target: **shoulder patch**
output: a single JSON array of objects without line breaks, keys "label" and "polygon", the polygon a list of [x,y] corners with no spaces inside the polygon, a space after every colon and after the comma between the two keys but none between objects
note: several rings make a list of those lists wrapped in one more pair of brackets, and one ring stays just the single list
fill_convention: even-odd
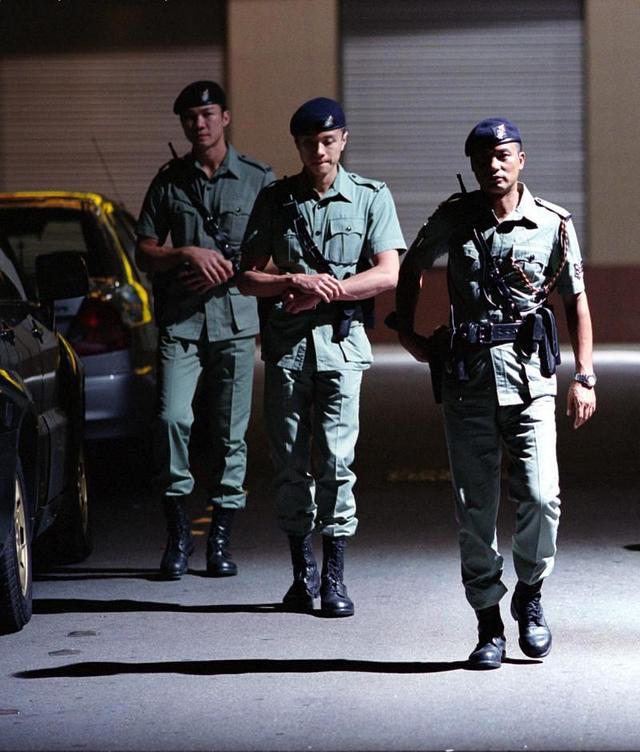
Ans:
[{"label": "shoulder patch", "polygon": [[550,211],[557,215],[561,218],[567,220],[571,218],[571,213],[566,210],[562,207],[542,199],[538,197],[534,197],[534,201],[537,205]]},{"label": "shoulder patch", "polygon": [[238,157],[241,161],[254,167],[260,170],[265,173],[273,169],[272,167],[263,162],[262,162],[244,154],[238,153]]},{"label": "shoulder patch", "polygon": [[382,181],[372,179],[361,176],[355,173],[351,173],[347,172],[347,176],[356,184],[361,186],[365,186],[370,188],[376,192],[380,191],[386,184]]}]

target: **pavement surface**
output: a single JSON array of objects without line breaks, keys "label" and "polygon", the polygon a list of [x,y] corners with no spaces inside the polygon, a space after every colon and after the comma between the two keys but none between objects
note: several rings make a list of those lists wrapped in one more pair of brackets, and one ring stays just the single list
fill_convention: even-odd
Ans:
[{"label": "pavement surface", "polygon": [[[569,355],[561,369],[558,409],[562,510],[557,566],[544,588],[544,607],[555,638],[553,652],[543,661],[529,660],[518,649],[516,624],[505,614],[508,659],[499,671],[471,672],[464,661],[475,644],[475,619],[460,586],[458,552],[441,419],[430,393],[427,370],[394,348],[380,348],[375,366],[365,377],[357,464],[359,531],[347,553],[346,581],[357,608],[354,618],[327,620],[318,615],[285,614],[277,607],[291,580],[287,542],[275,527],[270,498],[270,467],[260,420],[261,368],[257,371],[256,406],[249,436],[251,458],[247,510],[237,517],[232,549],[241,572],[235,578],[211,579],[204,576],[204,553],[208,516],[206,499],[197,491],[191,506],[198,546],[188,575],[178,582],[161,582],[156,570],[164,545],[163,523],[148,484],[148,458],[139,446],[95,444],[90,453],[95,551],[84,564],[39,573],[34,586],[34,617],[22,632],[0,638],[0,750],[640,750],[640,509],[637,498],[640,463],[640,348],[599,348],[596,358],[599,409],[591,423],[575,432],[564,415],[563,398],[571,372]],[[506,560],[505,583],[515,585],[509,550],[514,508],[506,499],[501,508],[499,541]],[[206,453],[196,457],[200,476],[207,477]]]}]

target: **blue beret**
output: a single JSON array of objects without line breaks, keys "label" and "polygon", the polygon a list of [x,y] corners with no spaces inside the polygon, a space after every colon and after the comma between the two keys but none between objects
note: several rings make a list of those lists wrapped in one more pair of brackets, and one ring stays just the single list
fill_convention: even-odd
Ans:
[{"label": "blue beret", "polygon": [[226,109],[226,97],[224,91],[216,82],[204,80],[194,82],[186,86],[180,93],[176,99],[173,108],[174,114],[181,115],[187,110],[191,108],[217,104],[224,110]]},{"label": "blue beret", "polygon": [[293,136],[309,133],[315,133],[342,128],[346,127],[346,119],[342,108],[338,102],[329,98],[319,97],[307,101],[297,109],[290,121],[290,131]]},{"label": "blue beret", "polygon": [[469,156],[479,148],[490,148],[503,143],[518,142],[522,143],[522,141],[518,127],[508,119],[498,118],[489,118],[480,122],[472,129],[465,142],[465,155]]}]

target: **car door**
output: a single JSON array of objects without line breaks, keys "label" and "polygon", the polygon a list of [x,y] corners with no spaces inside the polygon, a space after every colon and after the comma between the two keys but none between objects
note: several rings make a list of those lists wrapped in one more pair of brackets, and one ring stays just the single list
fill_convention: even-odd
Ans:
[{"label": "car door", "polygon": [[28,300],[15,266],[5,253],[0,250],[0,340],[4,346],[2,354],[2,367],[19,376],[32,401],[37,417],[38,449],[41,487],[39,496],[45,502],[57,496],[64,489],[64,480],[67,421],[66,416],[59,403],[60,397],[56,380],[59,361],[59,345],[57,337],[50,327],[45,310],[35,302]]}]

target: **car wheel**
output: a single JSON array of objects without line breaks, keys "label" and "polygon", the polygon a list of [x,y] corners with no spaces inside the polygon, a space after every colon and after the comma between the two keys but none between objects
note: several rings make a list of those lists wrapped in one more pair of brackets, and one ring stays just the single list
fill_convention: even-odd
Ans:
[{"label": "car wheel", "polygon": [[32,564],[29,516],[26,507],[25,485],[20,465],[18,465],[14,486],[13,522],[6,540],[2,541],[0,560],[0,635],[19,631],[28,623],[32,614]]},{"label": "car wheel", "polygon": [[82,445],[78,452],[70,485],[64,495],[54,522],[51,526],[36,542],[38,562],[44,564],[66,564],[80,562],[87,558],[93,549],[89,512],[86,470]]}]

